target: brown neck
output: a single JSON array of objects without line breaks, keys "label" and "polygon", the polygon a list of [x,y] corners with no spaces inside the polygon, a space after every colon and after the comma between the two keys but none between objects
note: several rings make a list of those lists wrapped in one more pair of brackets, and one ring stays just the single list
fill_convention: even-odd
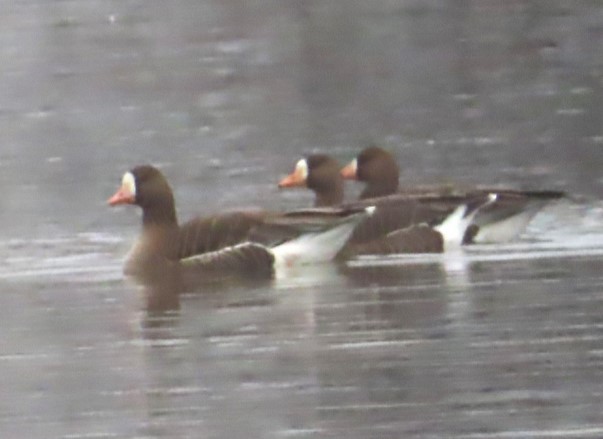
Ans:
[{"label": "brown neck", "polygon": [[365,199],[369,198],[380,197],[395,194],[398,190],[398,183],[397,179],[395,180],[376,182],[368,182],[360,196],[360,199]]},{"label": "brown neck", "polygon": [[315,193],[315,198],[314,207],[320,207],[335,206],[341,204],[343,201],[344,196],[343,187],[343,181],[339,179],[340,180],[335,181],[330,184],[319,187],[313,189]]},{"label": "brown neck", "polygon": [[361,199],[391,195],[398,191],[399,177],[399,168],[393,156],[388,152],[376,146],[372,146],[361,152],[357,159],[357,166],[356,176],[358,180],[364,182],[366,186],[360,197]]},{"label": "brown neck", "polygon": [[143,207],[143,215],[142,219],[143,231],[143,236],[146,244],[151,252],[165,257],[171,260],[177,259],[178,239],[178,234],[179,230],[173,198],[171,198],[165,203],[148,205]]},{"label": "brown neck", "polygon": [[141,202],[140,205],[143,211],[143,215],[142,219],[143,227],[156,226],[177,227],[178,225],[174,199],[172,194],[168,193],[148,199],[146,202]]},{"label": "brown neck", "polygon": [[174,210],[170,212],[163,209],[154,209],[145,208],[143,211],[143,215],[142,219],[143,227],[159,226],[174,227],[178,226],[176,215]]}]

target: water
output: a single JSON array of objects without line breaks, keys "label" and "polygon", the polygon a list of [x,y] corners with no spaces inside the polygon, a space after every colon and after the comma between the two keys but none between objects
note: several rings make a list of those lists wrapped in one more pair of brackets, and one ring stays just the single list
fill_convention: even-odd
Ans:
[{"label": "water", "polygon": [[[601,60],[603,8],[594,1],[500,2],[439,1],[371,2],[192,1],[158,2],[93,0],[46,2],[31,0],[3,4],[0,79],[0,206],[0,322],[0,434],[3,438],[238,437],[455,438],[603,437],[602,311],[603,204],[597,199],[601,192]],[[315,150],[328,151],[344,162],[373,140],[394,151],[403,168],[403,183],[472,182],[567,190],[572,197],[541,212],[519,242],[496,246],[477,246],[449,254],[357,259],[346,264],[304,267],[277,281],[212,283],[184,290],[168,312],[146,311],[153,293],[121,276],[123,258],[139,231],[136,209],[109,209],[105,204],[126,169],[147,161],[161,166],[174,187],[180,218],[248,205],[279,209],[309,205],[312,196],[302,191],[279,192],[275,185],[302,154]],[[349,186],[349,198],[359,189]]]}]

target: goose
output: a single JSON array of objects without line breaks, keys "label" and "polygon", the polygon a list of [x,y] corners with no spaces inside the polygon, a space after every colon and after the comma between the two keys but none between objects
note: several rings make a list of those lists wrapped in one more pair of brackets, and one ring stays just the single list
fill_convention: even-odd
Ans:
[{"label": "goose", "polygon": [[159,169],[150,165],[135,166],[123,175],[120,187],[107,201],[110,206],[135,205],[142,209],[142,231],[138,240],[128,255],[124,268],[124,273],[134,275],[158,269],[162,264],[206,274],[240,273],[263,276],[271,276],[294,265],[321,263],[332,260],[344,245],[359,222],[374,210],[371,206],[310,208],[282,213],[259,210],[235,211],[194,218],[182,224],[178,224],[173,193],[168,181]]},{"label": "goose", "polygon": [[437,199],[441,197],[473,197],[480,194],[496,194],[496,201],[489,203],[477,212],[464,238],[464,243],[487,243],[506,242],[517,238],[525,229],[537,213],[550,202],[565,197],[565,192],[550,190],[527,191],[514,189],[481,186],[467,189],[451,186],[424,186],[413,188],[399,188],[399,168],[391,153],[377,146],[369,146],[341,170],[341,176],[345,179],[357,180],[366,184],[359,198],[365,200],[394,195],[417,199]]}]

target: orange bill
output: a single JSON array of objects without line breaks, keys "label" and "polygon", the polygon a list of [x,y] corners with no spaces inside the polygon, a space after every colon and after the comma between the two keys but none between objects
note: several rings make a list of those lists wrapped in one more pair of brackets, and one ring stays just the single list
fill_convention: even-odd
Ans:
[{"label": "orange bill", "polygon": [[283,188],[305,186],[307,182],[308,171],[308,167],[307,162],[302,158],[296,165],[295,169],[292,173],[281,180],[278,185],[279,188]]},{"label": "orange bill", "polygon": [[354,159],[340,171],[341,176],[345,179],[356,180],[357,178],[357,161],[358,160]]},{"label": "orange bill", "polygon": [[136,183],[135,178],[130,172],[126,172],[122,179],[122,183],[120,187],[117,191],[112,197],[108,199],[107,203],[112,206],[123,204],[135,204],[136,200]]},{"label": "orange bill", "polygon": [[134,204],[135,199],[134,195],[130,192],[128,188],[122,185],[114,195],[107,200],[107,203],[112,206],[123,204]]}]

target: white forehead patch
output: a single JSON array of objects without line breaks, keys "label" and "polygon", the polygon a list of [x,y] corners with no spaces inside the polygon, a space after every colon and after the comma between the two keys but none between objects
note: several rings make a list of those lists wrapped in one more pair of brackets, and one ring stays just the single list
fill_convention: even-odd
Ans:
[{"label": "white forehead patch", "polygon": [[308,165],[306,159],[300,159],[297,163],[295,169],[295,174],[299,175],[303,181],[306,181],[308,176]]},{"label": "white forehead patch", "polygon": [[136,186],[135,179],[134,175],[130,172],[126,172],[123,176],[122,181],[122,188],[124,189],[130,194],[134,197],[136,196]]},{"label": "white forehead patch", "polygon": [[353,174],[356,175],[357,175],[357,168],[358,170],[357,163],[357,158],[355,158],[351,161],[350,165],[353,171]]}]

